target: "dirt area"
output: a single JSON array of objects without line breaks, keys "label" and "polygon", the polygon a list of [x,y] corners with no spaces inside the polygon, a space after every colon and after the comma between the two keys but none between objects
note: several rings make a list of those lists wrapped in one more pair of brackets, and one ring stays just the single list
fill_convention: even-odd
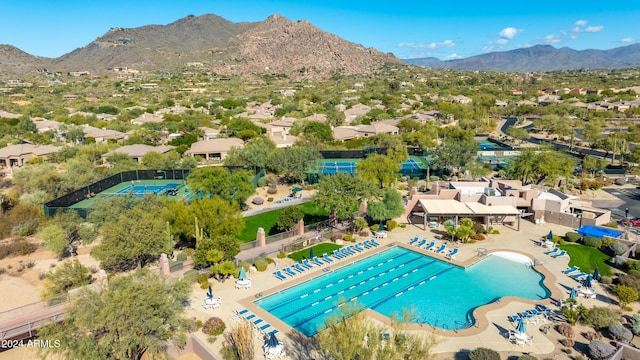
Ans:
[{"label": "dirt area", "polygon": [[[259,187],[257,188],[255,193],[248,199],[246,203],[249,210],[253,210],[262,209],[269,207],[275,204],[278,199],[284,199],[292,193],[291,189],[300,185],[278,185],[276,194],[269,194],[267,191],[269,186]],[[314,190],[303,190],[297,193],[298,197],[301,193],[305,197],[311,196]],[[264,202],[262,205],[257,205],[252,203],[252,200],[257,197],[263,198]],[[267,201],[270,197],[274,199],[271,202]]]}]

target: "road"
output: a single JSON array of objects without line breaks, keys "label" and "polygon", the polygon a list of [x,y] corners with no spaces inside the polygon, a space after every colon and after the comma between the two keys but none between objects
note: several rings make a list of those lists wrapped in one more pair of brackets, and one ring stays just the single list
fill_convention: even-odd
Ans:
[{"label": "road", "polygon": [[[604,189],[606,192],[615,196],[624,202],[622,205],[615,207],[609,207],[612,214],[612,220],[621,221],[625,218],[625,211],[628,207],[629,213],[629,217],[640,217],[640,189],[636,187],[622,187],[618,188],[608,188]],[[636,227],[632,227],[631,231],[637,234],[640,233],[640,228]],[[594,200],[594,206],[598,205]]]}]

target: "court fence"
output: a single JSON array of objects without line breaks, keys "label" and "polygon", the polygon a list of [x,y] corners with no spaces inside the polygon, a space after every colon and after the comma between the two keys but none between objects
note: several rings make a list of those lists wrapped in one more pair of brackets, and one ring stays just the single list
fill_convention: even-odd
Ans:
[{"label": "court fence", "polygon": [[[49,217],[54,216],[58,211],[62,211],[77,203],[86,199],[88,194],[97,194],[121,183],[139,180],[185,180],[190,172],[190,169],[168,169],[166,170],[133,170],[118,173],[64,195],[44,204],[44,214]],[[87,209],[73,208],[81,217],[86,218],[87,214]]]}]

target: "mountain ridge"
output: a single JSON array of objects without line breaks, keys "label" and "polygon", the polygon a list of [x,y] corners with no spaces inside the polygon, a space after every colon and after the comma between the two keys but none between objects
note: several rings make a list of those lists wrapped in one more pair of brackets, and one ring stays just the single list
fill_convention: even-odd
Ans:
[{"label": "mountain ridge", "polygon": [[640,66],[640,44],[629,45],[605,50],[590,49],[584,50],[575,50],[568,47],[556,48],[550,45],[536,45],[529,47],[497,52],[492,52],[460,59],[442,60],[432,57],[409,59],[401,59],[407,64],[432,68],[461,70],[515,72],[575,70],[584,69],[623,68]]}]

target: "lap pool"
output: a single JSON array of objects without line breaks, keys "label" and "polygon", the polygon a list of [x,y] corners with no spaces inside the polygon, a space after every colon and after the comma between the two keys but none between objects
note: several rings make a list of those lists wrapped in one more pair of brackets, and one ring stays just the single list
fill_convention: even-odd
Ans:
[{"label": "lap pool", "polygon": [[336,311],[338,303],[344,300],[356,301],[363,307],[372,309],[388,317],[404,308],[413,308],[417,314],[418,322],[449,330],[466,329],[474,324],[472,313],[475,308],[492,302],[503,296],[514,296],[534,300],[541,300],[550,296],[550,292],[543,284],[543,276],[529,266],[508,256],[490,255],[466,269],[401,247],[394,247],[338,269],[256,301],[254,303],[303,334],[311,336],[323,329],[325,319]]}]

